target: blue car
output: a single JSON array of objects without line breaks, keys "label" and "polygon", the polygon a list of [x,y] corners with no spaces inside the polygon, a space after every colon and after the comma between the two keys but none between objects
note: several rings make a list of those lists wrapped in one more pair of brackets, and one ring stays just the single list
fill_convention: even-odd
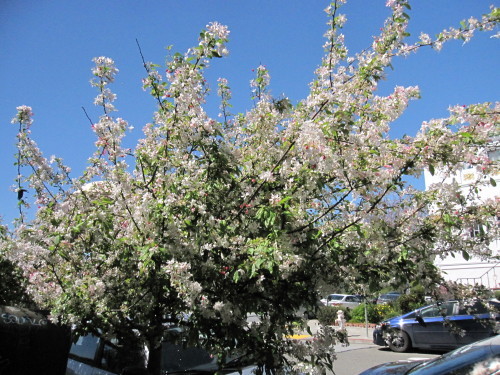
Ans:
[{"label": "blue car", "polygon": [[378,345],[385,346],[396,352],[405,352],[412,348],[440,350],[449,350],[495,335],[500,322],[500,304],[496,302],[483,303],[479,301],[468,303],[457,301],[447,301],[423,307],[403,315],[386,320],[376,327],[373,333],[373,342]]}]

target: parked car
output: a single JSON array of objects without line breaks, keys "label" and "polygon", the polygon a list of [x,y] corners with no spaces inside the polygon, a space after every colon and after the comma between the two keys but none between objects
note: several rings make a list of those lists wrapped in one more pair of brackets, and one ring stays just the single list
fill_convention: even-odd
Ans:
[{"label": "parked car", "polygon": [[385,363],[366,370],[358,375],[384,375],[388,374],[397,375],[445,375],[478,374],[491,375],[500,373],[500,335],[478,341],[461,347],[436,358],[430,359],[409,360]]},{"label": "parked car", "polygon": [[373,342],[378,345],[387,346],[392,350],[398,352],[403,352],[412,348],[419,348],[445,350],[453,349],[496,334],[500,319],[500,304],[492,302],[485,303],[477,301],[472,304],[456,301],[447,301],[426,306],[400,316],[383,321],[373,332]]},{"label": "parked car", "polygon": [[[90,334],[79,337],[71,347],[67,366],[66,375],[148,375],[144,361],[139,359],[141,355],[136,356],[137,353],[127,353],[125,359],[118,350],[113,340],[109,341],[94,335]],[[182,339],[174,342],[162,342],[162,358],[161,371],[163,375],[175,374],[192,375],[202,374],[207,375],[219,374],[234,375],[240,374],[245,375],[253,375],[256,367],[249,356],[233,356],[227,359],[222,368],[218,365],[216,357],[200,347],[191,347],[183,345]],[[130,358],[135,358],[131,362]]]},{"label": "parked car", "polygon": [[325,298],[320,301],[326,306],[342,306],[346,307],[353,308],[359,305],[363,301],[360,297],[355,295],[339,294],[330,294]]},{"label": "parked car", "polygon": [[[115,346],[113,341],[107,341],[97,336],[90,334],[81,337],[71,346],[67,368],[66,375],[116,375],[124,373],[143,374],[147,374],[143,361],[137,360],[135,364],[131,365],[130,361],[126,362],[127,358],[120,358],[119,352]],[[166,374],[173,373],[193,374],[197,371],[202,371],[207,374],[214,373],[219,370],[216,359],[207,352],[201,348],[193,347],[186,348],[179,344],[175,344],[164,342],[162,346],[162,373]],[[234,367],[232,372],[237,373],[238,367]]]},{"label": "parked car", "polygon": [[379,304],[388,304],[395,301],[396,300],[401,296],[401,293],[395,292],[389,292],[391,293],[382,294],[378,297],[376,303]]}]

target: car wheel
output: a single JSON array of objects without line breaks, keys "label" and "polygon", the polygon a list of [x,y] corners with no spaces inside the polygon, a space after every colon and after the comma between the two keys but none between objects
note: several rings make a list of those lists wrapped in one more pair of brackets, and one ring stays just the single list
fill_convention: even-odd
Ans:
[{"label": "car wheel", "polygon": [[388,345],[391,350],[395,352],[405,352],[411,348],[411,343],[410,339],[408,335],[405,331],[398,330],[391,333],[390,340],[388,341]]}]

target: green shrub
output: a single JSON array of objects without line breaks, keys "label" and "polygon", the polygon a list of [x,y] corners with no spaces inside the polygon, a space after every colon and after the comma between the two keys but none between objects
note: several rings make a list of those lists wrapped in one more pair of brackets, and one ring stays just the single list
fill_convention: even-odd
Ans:
[{"label": "green shrub", "polygon": [[396,310],[400,310],[401,314],[407,313],[423,306],[426,304],[425,299],[425,292],[423,287],[415,287],[411,289],[409,294],[403,294],[394,302]]},{"label": "green shrub", "polygon": [[401,311],[396,308],[393,304],[386,304],[384,305],[376,305],[375,308],[380,319],[379,321],[374,323],[379,323],[379,322],[396,316],[401,315]]},{"label": "green shrub", "polygon": [[[378,323],[386,319],[396,316],[400,315],[399,311],[397,311],[391,304],[387,305],[367,304],[367,317],[369,323]],[[351,312],[351,317],[350,322],[361,323],[365,323],[365,304],[361,304],[355,308]]]},{"label": "green shrub", "polygon": [[494,296],[495,298],[500,300],[500,290],[496,290],[494,293]]},{"label": "green shrub", "polygon": [[414,295],[411,294],[407,295],[402,295],[395,301],[395,305],[396,309],[400,310],[402,314],[412,311],[425,305],[426,304],[424,296]]},{"label": "green shrub", "polygon": [[323,306],[325,307],[320,307],[317,314],[317,318],[320,323],[326,325],[334,325],[337,318],[337,314],[338,310],[343,310],[346,321],[349,321],[351,318],[351,309],[346,307],[338,306]]},{"label": "green shrub", "polygon": [[[365,322],[365,304],[361,304],[356,307],[352,309],[350,322],[357,323],[361,323]],[[373,304],[367,304],[367,317],[369,322],[373,321],[375,317],[374,315],[375,311],[374,306]]]},{"label": "green shrub", "polygon": [[[350,322],[355,323],[364,323],[365,319],[365,306],[363,303],[360,305],[355,307],[351,312],[351,318]],[[370,307],[374,305],[370,304],[366,307],[368,307],[368,321],[370,321]]]}]

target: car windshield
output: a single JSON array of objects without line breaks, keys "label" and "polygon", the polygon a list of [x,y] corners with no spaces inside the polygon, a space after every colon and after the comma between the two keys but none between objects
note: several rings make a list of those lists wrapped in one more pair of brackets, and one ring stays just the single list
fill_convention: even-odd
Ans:
[{"label": "car windshield", "polygon": [[496,344],[491,346],[486,344],[480,345],[477,344],[467,345],[422,364],[409,371],[408,374],[415,375],[453,374],[468,374],[477,366],[483,366],[487,367],[491,364],[497,364],[500,359],[500,341],[497,339]]},{"label": "car windshield", "polygon": [[217,362],[215,358],[202,348],[190,347],[186,348],[181,345],[165,342],[162,344],[162,369],[167,373],[190,370],[212,370],[214,371],[218,369]]},{"label": "car windshield", "polygon": [[182,338],[183,330],[174,328],[169,331],[175,334],[162,343],[162,368],[163,374],[176,374],[180,373],[193,374],[214,373],[218,371],[225,371],[234,366],[238,367],[246,364],[250,361],[250,357],[238,355],[235,351],[226,357],[224,364],[220,367],[215,356],[210,353],[205,349],[199,346],[193,346],[185,345]]}]

